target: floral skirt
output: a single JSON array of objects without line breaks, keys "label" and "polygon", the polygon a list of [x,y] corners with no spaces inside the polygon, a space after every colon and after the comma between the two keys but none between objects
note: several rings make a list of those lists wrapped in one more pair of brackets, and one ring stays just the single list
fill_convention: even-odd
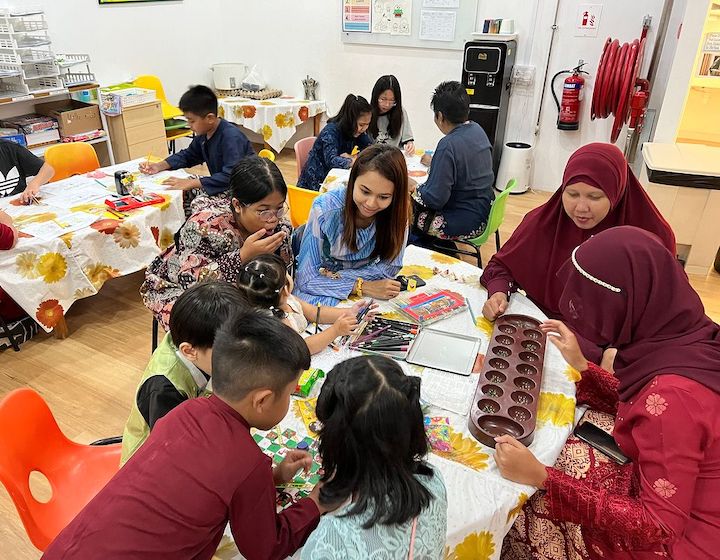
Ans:
[{"label": "floral skirt", "polygon": [[[569,522],[558,521],[550,517],[544,501],[545,492],[536,492],[532,498],[527,502],[504,541],[501,556],[501,560],[592,560],[603,556],[602,550],[584,537],[580,526]],[[571,434],[555,464],[556,468],[578,479],[584,479],[594,486],[602,486],[613,492],[631,494],[632,478],[631,465],[622,466],[613,462],[604,455]],[[614,426],[614,417],[604,413],[588,410],[584,418],[611,434]]]},{"label": "floral skirt", "polygon": [[436,238],[448,240],[461,240],[472,239],[481,235],[485,229],[487,224],[483,223],[479,227],[467,234],[458,236],[451,236],[446,233],[447,226],[447,222],[443,214],[428,210],[422,210],[416,213],[415,220],[415,226],[422,232]]}]

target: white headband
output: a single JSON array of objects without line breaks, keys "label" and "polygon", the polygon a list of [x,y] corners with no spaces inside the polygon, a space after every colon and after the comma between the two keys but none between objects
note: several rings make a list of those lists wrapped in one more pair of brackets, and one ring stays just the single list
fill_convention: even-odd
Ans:
[{"label": "white headband", "polygon": [[574,266],[579,273],[586,278],[592,282],[615,293],[620,293],[621,289],[603,281],[593,276],[582,268],[579,264],[576,258],[576,253],[580,246],[577,246],[573,251],[571,255],[571,259]]}]

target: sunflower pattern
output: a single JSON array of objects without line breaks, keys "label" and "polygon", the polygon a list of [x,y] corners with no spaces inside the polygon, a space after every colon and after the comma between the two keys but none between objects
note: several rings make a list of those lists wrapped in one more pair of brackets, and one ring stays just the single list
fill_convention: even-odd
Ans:
[{"label": "sunflower pattern", "polygon": [[575,406],[575,399],[560,393],[555,393],[541,392],[538,403],[537,416],[539,422],[547,422],[557,426],[571,426],[574,420]]},{"label": "sunflower pattern", "polygon": [[489,455],[483,451],[482,447],[474,438],[464,435],[449,428],[452,451],[446,452],[434,451],[434,453],[440,456],[462,464],[469,468],[478,471],[482,471],[488,469],[488,463]]},{"label": "sunflower pattern", "polygon": [[477,533],[472,533],[469,535],[451,551],[448,549],[445,556],[445,560],[490,560],[495,553],[495,544],[492,533],[488,531],[484,531]]},{"label": "sunflower pattern", "polygon": [[39,323],[50,329],[54,328],[62,318],[64,314],[64,309],[57,299],[51,299],[42,302],[38,307],[35,316]]},{"label": "sunflower pattern", "polygon": [[15,262],[18,274],[22,277],[28,279],[34,279],[39,278],[40,274],[37,270],[37,254],[30,252],[26,252],[18,255]]},{"label": "sunflower pattern", "polygon": [[51,253],[46,253],[39,257],[36,267],[38,273],[46,283],[51,284],[59,281],[65,276],[67,269],[67,264],[65,258],[58,253],[50,252]]},{"label": "sunflower pattern", "polygon": [[140,232],[136,225],[129,223],[123,223],[117,228],[113,234],[114,241],[123,249],[133,248],[137,247],[140,241]]},{"label": "sunflower pattern", "polygon": [[325,112],[326,106],[324,101],[312,100],[303,100],[290,96],[284,96],[267,100],[233,99],[219,99],[219,110],[223,109],[227,119],[231,121],[251,129],[263,136],[264,142],[277,151],[281,150],[288,142],[301,124],[308,121],[314,117]]},{"label": "sunflower pattern", "polygon": [[120,273],[118,270],[104,263],[96,262],[84,268],[83,271],[96,290],[99,290],[105,282],[111,278],[119,277]]}]

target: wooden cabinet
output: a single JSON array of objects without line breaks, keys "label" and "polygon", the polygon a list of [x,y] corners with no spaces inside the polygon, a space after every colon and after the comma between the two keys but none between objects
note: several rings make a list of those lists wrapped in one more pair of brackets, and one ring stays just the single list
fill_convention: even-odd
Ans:
[{"label": "wooden cabinet", "polygon": [[124,108],[121,115],[107,117],[108,125],[116,163],[120,163],[139,158],[151,156],[158,158],[164,158],[168,156],[167,143],[160,100],[156,100],[145,104]]}]

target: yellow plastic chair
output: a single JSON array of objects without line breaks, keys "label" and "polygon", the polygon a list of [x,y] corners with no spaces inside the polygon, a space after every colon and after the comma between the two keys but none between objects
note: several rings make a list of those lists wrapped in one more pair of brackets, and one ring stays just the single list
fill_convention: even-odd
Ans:
[{"label": "yellow plastic chair", "polygon": [[75,142],[73,143],[63,143],[52,146],[46,150],[44,157],[46,163],[54,169],[55,173],[50,182],[58,181],[75,175],[82,174],[98,169],[100,165],[96,152],[92,145],[82,142]]},{"label": "yellow plastic chair", "polygon": [[288,185],[288,201],[290,208],[290,219],[294,228],[301,226],[307,222],[310,210],[314,200],[320,193],[317,191],[305,189],[292,185]]},{"label": "yellow plastic chair", "polygon": [[269,159],[269,160],[274,162],[276,157],[274,153],[271,150],[267,149],[262,149],[258,154],[259,157]]},{"label": "yellow plastic chair", "polygon": [[166,97],[163,86],[159,78],[154,75],[141,75],[134,79],[133,84],[137,87],[154,90],[157,97],[161,102],[163,117],[164,120],[174,119],[183,115],[183,112],[177,107],[169,103]]}]

